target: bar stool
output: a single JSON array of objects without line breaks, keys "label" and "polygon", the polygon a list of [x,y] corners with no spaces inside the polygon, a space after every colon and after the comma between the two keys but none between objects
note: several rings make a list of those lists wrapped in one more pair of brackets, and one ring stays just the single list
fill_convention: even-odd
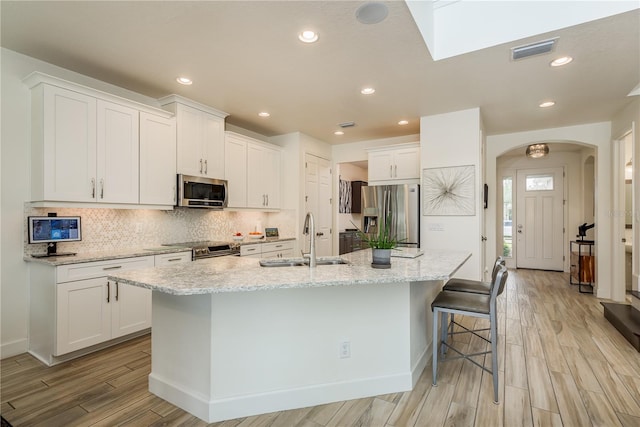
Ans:
[{"label": "bar stool", "polygon": [[[444,359],[444,348],[449,348],[461,356],[447,357],[444,361],[462,358],[466,359],[487,372],[493,374],[494,402],[498,404],[498,391],[497,330],[497,309],[496,302],[497,296],[503,292],[508,275],[506,267],[501,265],[491,285],[489,295],[468,292],[442,291],[438,294],[431,305],[433,313],[433,356],[432,363],[433,385],[437,386],[438,348],[438,342],[441,346],[442,354]],[[483,329],[472,330],[466,329],[462,333],[471,333],[483,339],[491,344],[491,350],[470,354],[465,354],[450,345],[447,341],[448,337],[447,328],[449,314],[459,314],[474,317],[489,319],[491,327]],[[470,358],[488,353],[492,354],[492,369],[490,370]],[[490,330],[490,340],[482,336],[477,332]],[[441,336],[438,340],[438,315],[440,315]]]},{"label": "bar stool", "polygon": [[[491,289],[491,285],[496,279],[496,274],[500,271],[500,267],[505,265],[505,260],[500,255],[493,264],[493,269],[491,272],[491,282],[483,282],[479,280],[459,279],[455,277],[447,281],[442,288],[443,291],[466,292],[470,292],[474,294],[478,294],[489,295]],[[454,335],[453,328],[456,326],[466,329],[468,329],[456,322],[454,313],[451,314],[451,322],[449,322],[449,335]]]}]

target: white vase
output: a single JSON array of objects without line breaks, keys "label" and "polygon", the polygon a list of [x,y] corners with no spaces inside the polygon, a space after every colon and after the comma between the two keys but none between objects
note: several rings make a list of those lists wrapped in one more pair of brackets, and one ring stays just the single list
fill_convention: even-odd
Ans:
[{"label": "white vase", "polygon": [[384,249],[372,248],[372,261],[371,266],[374,268],[387,269],[391,267],[391,260],[390,262],[391,254],[391,249]]}]

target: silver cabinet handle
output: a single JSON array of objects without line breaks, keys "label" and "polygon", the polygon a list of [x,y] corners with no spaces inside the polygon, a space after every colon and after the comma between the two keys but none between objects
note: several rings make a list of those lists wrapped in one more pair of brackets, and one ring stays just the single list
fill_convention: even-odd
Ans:
[{"label": "silver cabinet handle", "polygon": [[207,174],[208,174],[208,162],[205,158],[204,163],[205,168],[204,173]]},{"label": "silver cabinet handle", "polygon": [[200,159],[200,172],[202,175],[203,171],[203,159]]},{"label": "silver cabinet handle", "polygon": [[116,280],[116,291],[115,300],[118,301],[119,299],[119,284]]},{"label": "silver cabinet handle", "polygon": [[96,187],[95,184],[95,180],[93,177],[91,180],[91,184],[90,184],[92,189],[91,192],[91,198],[95,198]]},{"label": "silver cabinet handle", "polygon": [[167,262],[170,262],[179,261],[182,259],[180,258],[171,258],[173,259],[168,259]]},{"label": "silver cabinet handle", "polygon": [[393,177],[393,167],[394,166],[390,165],[390,177]]},{"label": "silver cabinet handle", "polygon": [[269,204],[269,201],[268,194],[266,194],[266,206],[270,205]]},{"label": "silver cabinet handle", "polygon": [[123,267],[120,265],[116,265],[118,266],[107,267],[103,267],[103,271],[119,269]]},{"label": "silver cabinet handle", "polygon": [[101,179],[100,182],[101,190],[100,194],[100,198],[103,199],[104,197],[104,179]]},{"label": "silver cabinet handle", "polygon": [[394,177],[397,177],[397,165],[394,165]]},{"label": "silver cabinet handle", "polygon": [[318,232],[317,231],[316,236],[322,236],[325,234],[322,232]]},{"label": "silver cabinet handle", "polygon": [[172,198],[174,205],[176,202],[176,188],[175,184],[172,188]]},{"label": "silver cabinet handle", "polygon": [[110,283],[108,280],[107,285],[107,303],[111,302],[110,301]]}]

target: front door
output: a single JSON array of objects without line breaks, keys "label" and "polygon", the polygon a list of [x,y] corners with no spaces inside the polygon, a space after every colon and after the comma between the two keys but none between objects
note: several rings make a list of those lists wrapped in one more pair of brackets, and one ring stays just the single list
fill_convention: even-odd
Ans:
[{"label": "front door", "polygon": [[[305,204],[306,212],[312,212],[315,220],[316,242],[316,252],[317,256],[328,256],[332,255],[332,240],[331,236],[332,226],[331,193],[331,170],[329,161],[319,157],[308,154],[305,157],[306,180],[305,178]],[[306,236],[304,250],[306,252],[309,246],[309,240]]]},{"label": "front door", "polygon": [[564,172],[562,167],[554,168],[517,170],[517,192],[516,225],[514,229],[517,243],[517,268],[521,268],[564,271]]}]

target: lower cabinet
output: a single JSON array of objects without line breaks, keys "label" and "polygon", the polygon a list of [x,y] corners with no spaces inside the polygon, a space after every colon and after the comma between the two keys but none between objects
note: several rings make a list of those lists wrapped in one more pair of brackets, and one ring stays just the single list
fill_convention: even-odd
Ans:
[{"label": "lower cabinet", "polygon": [[50,365],[56,362],[56,358],[80,350],[151,328],[151,290],[123,284],[107,280],[107,276],[114,271],[124,271],[166,264],[166,258],[186,262],[191,260],[190,252],[174,254],[169,258],[165,255],[136,257],[122,259],[55,266],[33,263],[31,269],[30,352],[44,362]]},{"label": "lower cabinet", "polygon": [[264,243],[260,243],[241,246],[241,256],[245,257],[262,258],[290,258],[295,256],[294,252],[295,240],[291,240],[289,241],[284,241]]}]

